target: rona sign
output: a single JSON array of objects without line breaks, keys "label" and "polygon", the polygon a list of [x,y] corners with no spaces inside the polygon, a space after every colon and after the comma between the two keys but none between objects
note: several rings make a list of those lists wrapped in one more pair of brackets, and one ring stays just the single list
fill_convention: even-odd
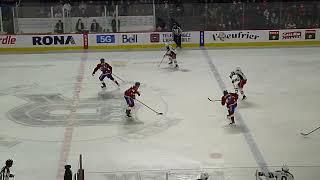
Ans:
[{"label": "rona sign", "polygon": [[61,35],[62,36],[57,35],[55,36],[36,36],[32,37],[33,45],[74,45],[76,44],[73,37],[71,35],[67,36]]}]

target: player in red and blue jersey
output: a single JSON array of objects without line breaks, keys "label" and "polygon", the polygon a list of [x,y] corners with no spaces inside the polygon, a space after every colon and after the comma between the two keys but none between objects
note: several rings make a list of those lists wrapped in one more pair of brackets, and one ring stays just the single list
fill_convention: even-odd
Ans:
[{"label": "player in red and blue jersey", "polygon": [[227,118],[230,119],[231,119],[231,121],[230,125],[233,124],[235,124],[234,117],[234,113],[236,109],[237,105],[238,95],[237,93],[228,93],[228,91],[227,90],[223,91],[223,93],[224,94],[221,98],[221,105],[224,106],[225,104],[228,110],[228,113]]},{"label": "player in red and blue jersey", "polygon": [[126,115],[129,117],[131,117],[131,111],[135,104],[134,105],[134,100],[136,97],[136,93],[139,97],[140,96],[140,92],[138,90],[140,86],[140,83],[138,82],[136,82],[135,85],[126,90],[124,94],[124,97],[128,106],[126,110]]},{"label": "player in red and blue jersey", "polygon": [[112,66],[110,66],[107,62],[106,64],[105,59],[101,58],[100,61],[99,65],[98,63],[97,65],[94,69],[93,74],[92,72],[92,76],[94,76],[95,72],[100,69],[102,73],[99,78],[99,80],[100,80],[102,84],[101,88],[105,88],[106,86],[105,81],[104,83],[104,78],[106,77],[113,81],[114,82],[119,86],[119,84],[114,78],[112,75]]}]

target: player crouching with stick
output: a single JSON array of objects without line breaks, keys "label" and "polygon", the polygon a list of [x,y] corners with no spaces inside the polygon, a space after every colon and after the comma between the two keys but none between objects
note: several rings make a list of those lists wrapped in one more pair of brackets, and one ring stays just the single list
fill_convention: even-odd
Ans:
[{"label": "player crouching with stick", "polygon": [[131,117],[131,111],[133,108],[135,104],[134,103],[136,93],[139,97],[140,96],[140,92],[138,90],[140,86],[140,84],[141,83],[137,82],[133,86],[126,90],[124,94],[124,97],[128,106],[126,110],[126,115],[129,117]]}]

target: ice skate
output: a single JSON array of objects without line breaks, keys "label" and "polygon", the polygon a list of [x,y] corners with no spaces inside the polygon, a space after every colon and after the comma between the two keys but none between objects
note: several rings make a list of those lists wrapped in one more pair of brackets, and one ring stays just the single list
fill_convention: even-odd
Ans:
[{"label": "ice skate", "polygon": [[104,82],[101,87],[102,89],[106,88],[106,84]]},{"label": "ice skate", "polygon": [[130,111],[131,110],[126,110],[126,113],[127,117],[132,117]]}]

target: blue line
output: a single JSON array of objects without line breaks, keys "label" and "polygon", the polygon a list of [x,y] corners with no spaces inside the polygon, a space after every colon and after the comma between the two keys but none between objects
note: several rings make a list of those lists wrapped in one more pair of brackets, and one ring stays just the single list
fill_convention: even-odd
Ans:
[{"label": "blue line", "polygon": [[[239,121],[242,126],[244,131],[244,135],[246,142],[248,145],[255,160],[258,165],[262,170],[266,175],[269,171],[267,167],[268,166],[264,158],[255,141],[252,135],[249,130],[248,126],[245,123],[239,111],[236,111],[235,113],[237,121]],[[221,76],[213,62],[206,49],[202,47],[202,51],[209,65],[210,69],[214,76],[221,90],[222,91],[227,90],[226,87],[226,86],[221,77]],[[269,179],[267,176],[266,179]]]}]

